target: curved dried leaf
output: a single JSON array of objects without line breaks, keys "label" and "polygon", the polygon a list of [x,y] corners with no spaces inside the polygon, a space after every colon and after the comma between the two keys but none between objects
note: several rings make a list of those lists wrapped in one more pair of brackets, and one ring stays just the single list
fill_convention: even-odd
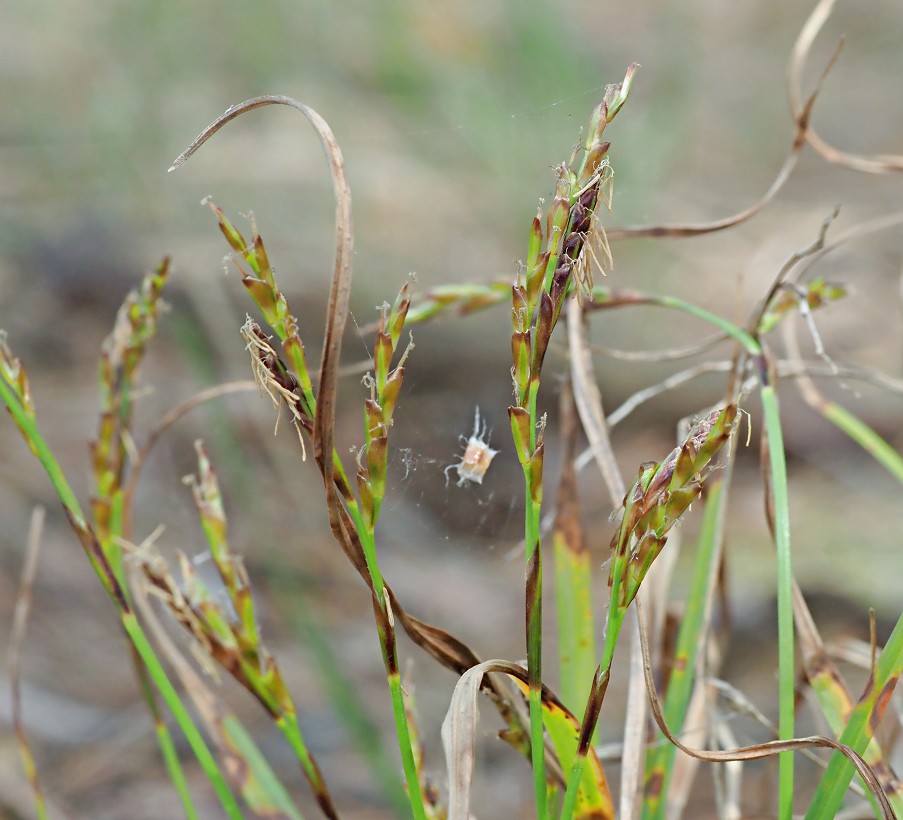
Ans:
[{"label": "curved dried leaf", "polygon": [[[449,820],[470,820],[470,799],[475,759],[475,744],[479,713],[477,696],[486,676],[495,673],[502,673],[514,679],[514,683],[526,697],[527,688],[527,671],[522,667],[505,660],[491,660],[479,664],[465,671],[455,688],[442,728],[442,738],[446,756],[449,788]],[[545,686],[542,697],[544,723],[554,746],[566,767],[572,764],[580,732],[580,723]],[[592,750],[589,756],[590,764],[587,768],[581,786],[576,817],[601,819],[614,817],[612,800],[602,766]]]},{"label": "curved dried leaf", "polygon": [[[789,98],[793,116],[798,119],[804,109],[801,103],[801,77],[804,65],[812,44],[832,12],[835,0],[820,0],[802,28],[793,48],[788,69]],[[805,140],[828,162],[866,173],[883,173],[903,171],[903,155],[863,155],[846,152],[835,148],[826,142],[809,126],[805,132]],[[828,67],[834,62],[839,53],[840,45]]]},{"label": "curved dried leaf", "polygon": [[[804,671],[824,716],[835,735],[839,736],[854,710],[856,703],[845,681],[827,651],[801,590],[795,582],[793,588],[794,615]],[[885,792],[898,811],[903,807],[903,784],[897,776],[877,740],[873,737],[862,755],[873,769]]]},{"label": "curved dried leaf", "polygon": [[306,117],[319,137],[330,166],[335,198],[336,244],[334,270],[330,290],[313,436],[315,456],[321,465],[327,496],[331,527],[337,535],[341,528],[338,501],[333,479],[334,471],[332,459],[335,412],[335,396],[343,332],[347,318],[352,275],[351,262],[353,251],[351,212],[351,197],[342,154],[334,135],[326,121],[313,109],[289,97],[274,95],[265,95],[248,100],[232,107],[208,126],[174,162],[169,170],[179,167],[225,124],[250,110],[269,105],[284,105],[294,108]]},{"label": "curved dried leaf", "polygon": [[893,820],[895,815],[889,801],[872,769],[861,756],[851,747],[824,736],[815,736],[771,741],[725,750],[700,750],[687,746],[675,737],[666,723],[658,696],[651,664],[648,636],[644,621],[641,603],[637,601],[639,615],[641,646],[643,654],[644,675],[652,713],[660,729],[667,739],[687,755],[709,762],[725,762],[766,758],[783,752],[822,747],[831,748],[840,752],[848,758],[872,794],[886,820]]},{"label": "curved dried leaf", "polygon": [[47,816],[46,800],[41,785],[36,763],[30,746],[22,715],[20,664],[21,651],[24,644],[27,625],[31,609],[32,594],[37,573],[39,552],[41,547],[45,513],[45,508],[38,506],[33,509],[19,589],[16,599],[12,630],[8,653],[8,668],[11,696],[11,717],[22,766],[28,782],[31,788],[36,815],[41,819]]},{"label": "curved dried leaf", "polygon": [[[744,210],[724,218],[705,223],[639,226],[631,226],[609,229],[606,234],[609,241],[631,238],[648,237],[671,238],[682,238],[702,235],[730,228],[742,223],[754,216],[773,200],[790,176],[806,143],[809,130],[809,121],[814,103],[820,89],[820,83],[804,104],[794,107],[795,132],[792,143],[783,163],[771,185],[762,197]],[[826,70],[833,66],[833,57]]]},{"label": "curved dried leaf", "polygon": [[568,306],[567,320],[568,342],[571,365],[571,374],[574,387],[574,396],[580,420],[591,446],[594,457],[609,491],[612,507],[617,508],[627,491],[611,446],[600,391],[596,383],[585,325],[586,318],[581,306],[576,299],[572,299]]}]

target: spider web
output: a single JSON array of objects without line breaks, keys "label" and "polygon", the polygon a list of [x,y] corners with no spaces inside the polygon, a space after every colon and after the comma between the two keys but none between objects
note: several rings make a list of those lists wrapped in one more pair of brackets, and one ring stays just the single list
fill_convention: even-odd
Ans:
[{"label": "spider web", "polygon": [[[389,441],[387,487],[380,527],[384,533],[407,532],[416,537],[455,543],[457,549],[498,551],[506,557],[523,538],[523,476],[515,458],[507,423],[508,383],[491,388],[493,399],[487,402],[487,386],[475,383],[457,392],[454,409],[445,408],[446,421],[438,431],[428,416],[404,412],[407,406],[419,399],[417,382],[408,376],[405,381]],[[512,145],[527,132],[549,142],[552,157],[567,157],[592,106],[602,97],[607,86],[599,83],[542,104],[491,114],[481,110],[479,122],[397,132],[356,134],[341,138],[344,146],[353,148],[355,144],[444,135],[470,152],[468,142],[474,132],[505,134]],[[474,413],[477,405],[495,431],[488,444],[499,452],[481,483],[466,481],[459,485],[455,466],[461,463],[466,443],[472,434]],[[360,349],[371,360],[369,335],[359,333],[360,341],[348,339],[348,358],[354,358]],[[499,270],[478,270],[460,279],[490,279]],[[430,353],[422,347],[412,353],[411,369]],[[513,156],[499,158],[499,175],[508,176],[505,165],[517,162]],[[552,176],[543,177],[541,168],[538,177],[549,190],[537,190],[538,195],[551,193]],[[371,321],[371,314],[365,312],[360,323],[352,313],[352,320],[359,331]],[[515,257],[525,249],[511,248],[511,277],[516,273]],[[560,130],[565,129],[573,143],[561,143]],[[494,318],[503,324],[507,319],[494,313]],[[510,176],[522,176],[522,168]],[[550,383],[549,398],[555,392]],[[444,424],[457,424],[453,430]],[[449,316],[448,323],[459,321]]]}]

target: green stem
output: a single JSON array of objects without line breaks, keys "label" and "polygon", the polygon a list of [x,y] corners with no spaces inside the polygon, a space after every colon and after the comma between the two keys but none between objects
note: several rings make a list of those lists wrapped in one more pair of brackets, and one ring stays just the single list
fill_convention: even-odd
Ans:
[{"label": "green stem", "polygon": [[[777,557],[778,649],[779,661],[779,739],[788,740],[794,737],[795,668],[792,593],[793,582],[791,556],[789,498],[785,455],[778,401],[774,386],[763,377],[761,396],[768,447],[772,497],[774,506],[774,535]],[[782,820],[791,820],[793,807],[794,775],[794,756],[792,752],[784,752],[779,755],[779,778],[778,817]]]},{"label": "green stem", "polygon": [[[386,634],[382,625],[378,622],[377,627],[392,702],[397,738],[407,785],[409,802],[416,820],[426,820],[426,816],[413,751],[399,672],[395,635]],[[348,503],[347,508],[357,529],[383,622],[388,630],[393,630],[394,618],[389,614],[384,584],[376,554],[374,532],[365,527],[360,511],[356,504]]]},{"label": "green stem", "polygon": [[[549,817],[545,768],[544,730],[542,706],[542,556],[540,539],[541,491],[537,501],[532,462],[524,463],[525,497],[525,556],[528,576],[532,562],[537,562],[534,596],[528,605],[526,620],[528,696],[530,719],[531,756],[537,819],[544,820]],[[537,440],[537,400],[540,380],[536,376],[531,382],[527,405],[530,416],[530,453],[535,452]]]},{"label": "green stem", "polygon": [[297,715],[293,712],[283,712],[277,716],[275,722],[295,754],[310,784],[320,808],[327,817],[333,820],[337,820],[338,816],[333,805],[321,773],[306,744],[297,721]]},{"label": "green stem", "polygon": [[184,772],[171,734],[159,709],[156,693],[153,688],[148,669],[133,643],[130,648],[133,665],[141,692],[152,718],[158,743],[168,774],[179,797],[188,820],[194,820],[197,816]]},{"label": "green stem", "polygon": [[37,427],[34,417],[23,407],[18,396],[10,388],[5,380],[0,377],[0,395],[20,430],[28,446],[44,468],[62,504],[76,516],[77,523],[84,525],[85,520],[80,506],[59,465]]},{"label": "green stem", "polygon": [[[613,592],[609,612],[601,662],[594,677],[587,709],[588,712],[591,703],[595,701],[602,686],[607,684],[614,652],[626,612],[623,608],[617,605],[617,586],[613,584]],[[568,779],[560,819],[569,820],[573,817],[579,792],[579,786],[584,774],[586,759],[586,754],[577,754]],[[581,728],[581,734],[587,731],[591,732],[594,727],[585,727]],[[584,717],[585,724],[589,714]]]},{"label": "green stem", "polygon": [[[241,812],[203,738],[184,707],[133,613],[117,602],[117,597],[103,568],[89,555],[89,560],[108,593],[120,610],[121,622],[152,679],[172,712],[230,818],[241,818]],[[38,428],[34,417],[22,403],[19,397],[4,378],[0,378],[0,395],[32,452],[44,468],[61,502],[72,518],[74,526],[87,531],[84,514],[65,476]]]},{"label": "green stem", "polygon": [[[395,671],[388,674],[388,681],[392,703],[397,735],[408,792],[408,796],[414,817],[418,820],[426,820],[426,816],[421,791],[404,702],[404,694],[399,672]],[[392,663],[397,671],[397,653],[393,651],[393,657],[387,661],[387,670]]]},{"label": "green stem", "polygon": [[120,613],[122,624],[146,667],[158,690],[177,721],[198,761],[211,783],[228,817],[241,820],[243,815],[204,739],[195,725],[166,674],[134,614],[128,611]]},{"label": "green stem", "polygon": [[162,719],[158,717],[155,721],[155,731],[168,774],[179,797],[187,820],[197,820],[198,815],[193,803],[186,779],[171,734]]},{"label": "green stem", "polygon": [[375,538],[375,533],[367,528],[359,507],[356,503],[350,502],[345,505],[354,524],[360,540],[365,560],[373,586],[373,591],[381,610],[385,611],[386,607],[385,603],[386,599],[383,579],[376,555]]},{"label": "green stem", "polygon": [[532,502],[528,476],[527,483],[527,515],[525,530],[527,541],[527,567],[534,558],[539,562],[536,574],[536,587],[535,594],[527,614],[527,658],[529,697],[531,752],[537,819],[542,820],[548,817],[547,790],[545,773],[544,734],[542,707],[542,574],[541,551],[539,543],[539,514]]},{"label": "green stem", "polygon": [[[613,560],[611,591],[601,662],[594,677],[583,723],[590,719],[594,724],[597,716],[591,716],[590,711],[603,685],[607,686],[612,660],[626,612],[619,602],[623,564],[616,556]],[[579,791],[579,785],[582,779],[586,762],[586,754],[577,754],[568,779],[561,814],[561,820],[571,820],[575,809]],[[581,730],[581,734],[590,733],[594,727],[589,727],[584,725]]]}]

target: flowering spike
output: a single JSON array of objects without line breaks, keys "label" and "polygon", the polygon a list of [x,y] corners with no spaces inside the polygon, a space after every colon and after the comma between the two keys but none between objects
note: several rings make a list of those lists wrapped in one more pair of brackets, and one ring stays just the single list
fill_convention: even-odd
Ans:
[{"label": "flowering spike", "polygon": [[608,108],[607,117],[607,122],[611,122],[617,114],[627,99],[636,71],[639,67],[639,63],[632,63],[628,68],[624,78],[621,83],[611,86],[606,90],[605,99]]},{"label": "flowering spike", "polygon": [[531,367],[531,332],[512,333],[512,356],[514,362],[513,373],[518,401],[523,401],[529,387]]},{"label": "flowering spike", "polygon": [[252,251],[256,264],[255,270],[259,278],[265,281],[272,288],[276,288],[275,280],[262,239],[255,229],[253,237],[253,246]]},{"label": "flowering spike", "polygon": [[231,248],[243,257],[248,253],[248,245],[239,231],[233,226],[224,213],[210,198],[205,198],[202,203],[210,208],[217,218],[220,229]]},{"label": "flowering spike", "polygon": [[249,275],[242,276],[242,282],[263,315],[266,322],[271,325],[276,325],[279,321],[277,297],[271,285],[262,279]]},{"label": "flowering spike", "polygon": [[538,215],[533,220],[531,227],[528,248],[526,267],[528,274],[528,279],[538,263],[543,237],[541,222]]},{"label": "flowering spike", "polygon": [[509,406],[508,410],[515,447],[518,459],[522,465],[529,462],[531,455],[531,424],[529,412],[522,407]]},{"label": "flowering spike", "polygon": [[532,371],[534,375],[540,372],[545,354],[549,343],[554,326],[554,307],[552,299],[549,293],[543,291],[540,296],[535,324],[535,336],[533,342],[533,352]]},{"label": "flowering spike", "polygon": [[399,366],[391,372],[381,393],[381,405],[383,409],[384,423],[387,428],[392,425],[392,419],[397,401],[404,378],[405,370],[404,366]]},{"label": "flowering spike", "polygon": [[603,165],[610,147],[610,142],[606,141],[597,141],[588,147],[578,180],[578,184],[581,190],[588,185],[594,177],[602,171]]},{"label": "flowering spike", "polygon": [[552,257],[556,255],[561,246],[564,233],[568,225],[569,213],[569,198],[566,191],[566,196],[555,196],[547,216],[547,249]]},{"label": "flowering spike", "polygon": [[377,395],[381,395],[388,377],[393,351],[392,341],[388,334],[382,331],[377,334],[374,349],[374,365]]},{"label": "flowering spike", "polygon": [[526,289],[521,285],[514,285],[512,288],[512,325],[514,333],[521,333],[527,331],[529,327],[529,309],[527,293]]},{"label": "flowering spike", "polygon": [[406,318],[411,304],[410,292],[410,282],[406,282],[400,291],[390,311],[386,324],[386,328],[392,343],[393,352],[396,347],[402,331],[404,327]]},{"label": "flowering spike", "polygon": [[529,476],[529,482],[528,486],[530,495],[532,502],[538,506],[541,505],[543,496],[543,480],[544,446],[541,441],[531,455],[528,462],[529,468],[528,472]]},{"label": "flowering spike", "polygon": [[535,268],[531,271],[528,270],[527,283],[527,291],[529,303],[531,306],[535,305],[539,293],[544,282],[550,257],[550,253],[547,249],[539,255]]}]

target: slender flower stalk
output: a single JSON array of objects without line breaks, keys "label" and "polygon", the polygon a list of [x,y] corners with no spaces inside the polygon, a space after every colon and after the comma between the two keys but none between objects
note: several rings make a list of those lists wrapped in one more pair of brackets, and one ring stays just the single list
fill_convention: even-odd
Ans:
[{"label": "slender flower stalk", "polygon": [[[786,465],[775,380],[767,355],[760,340],[762,326],[771,327],[788,311],[782,302],[769,300],[750,329],[746,330],[704,309],[673,297],[661,297],[627,291],[620,293],[595,288],[594,294],[598,297],[593,306],[597,308],[621,304],[653,304],[686,312],[712,324],[736,341],[755,369],[760,386],[760,397],[764,413],[764,433],[767,441],[770,522],[777,555],[778,643],[779,665],[779,738],[787,741],[794,736],[795,675],[790,526]],[[779,758],[779,817],[788,819],[792,812],[794,759],[791,752],[782,752]],[[842,295],[838,288],[818,285],[805,297],[811,308]],[[802,255],[797,255],[785,268],[789,269]],[[601,690],[607,683],[607,677],[598,681]]]},{"label": "slender flower stalk", "polygon": [[[147,274],[138,288],[129,293],[117,314],[113,329],[102,345],[99,370],[100,408],[97,437],[89,445],[93,482],[91,504],[94,531],[102,550],[130,605],[132,600],[124,569],[122,542],[131,537],[122,486],[131,467],[129,456],[134,405],[133,396],[147,345],[156,335],[159,317],[164,307],[162,295],[170,275],[170,261],[168,257],[162,260],[156,270]],[[139,687],[152,718],[164,761],[187,815],[194,818],[196,812],[173,740],[160,709],[147,668],[133,648],[131,658]]]},{"label": "slender flower stalk", "polygon": [[248,576],[241,558],[232,552],[228,541],[227,522],[217,478],[203,445],[197,441],[198,475],[189,480],[213,561],[223,585],[224,596],[215,595],[198,576],[193,565],[182,553],[179,557],[183,584],[177,584],[160,556],[145,559],[142,566],[151,588],[210,657],[258,700],[283,734],[296,756],[324,815],[329,818],[338,818],[330,793],[317,763],[307,746],[298,723],[296,707],[276,662],[263,644]]},{"label": "slender flower stalk", "polygon": [[[413,346],[410,342],[393,366],[410,303],[410,283],[404,284],[393,305],[384,305],[373,351],[374,371],[364,379],[371,395],[364,401],[365,443],[358,457],[354,486],[336,449],[331,449],[331,474],[349,525],[354,528],[373,595],[375,620],[392,703],[398,741],[412,810],[418,820],[426,817],[406,711],[398,658],[394,616],[377,557],[375,532],[386,489],[389,432],[404,377],[404,362]],[[249,319],[241,330],[251,357],[255,378],[277,406],[287,405],[303,448],[305,434],[313,434],[318,407],[299,331],[300,326],[274,276],[262,240],[256,230],[249,244],[218,207],[208,202],[218,220],[220,228],[233,250],[243,283],[265,319],[281,341],[286,364],[260,326]],[[325,476],[324,463],[317,463]]]},{"label": "slender flower stalk", "polygon": [[542,701],[542,552],[540,540],[540,520],[543,496],[544,422],[538,416],[538,399],[543,362],[566,297],[573,292],[574,286],[589,287],[592,261],[597,256],[594,245],[606,247],[596,211],[607,201],[606,187],[610,184],[611,172],[607,154],[610,144],[602,139],[603,131],[625,103],[637,65],[630,65],[622,83],[608,88],[602,102],[594,110],[578,162],[576,148],[569,163],[558,166],[555,194],[547,212],[545,236],[540,215],[535,216],[530,231],[526,264],[512,288],[512,354],[515,403],[509,407],[509,417],[517,455],[523,469],[525,489],[526,590],[525,603],[531,750],[537,815],[541,820],[548,816]]},{"label": "slender flower stalk", "polygon": [[[117,609],[122,627],[158,691],[174,716],[215,791],[227,815],[231,818],[241,818],[241,811],[229,789],[226,779],[171,682],[127,599],[127,594],[93,529],[88,522],[74,493],[39,429],[26,371],[7,345],[4,334],[0,333],[0,397],[29,448],[44,468],[62,504],[67,517],[104,589]],[[194,812],[189,798],[186,805],[189,816]],[[186,791],[182,796],[185,802]]]},{"label": "slender flower stalk", "polygon": [[370,396],[365,403],[365,434],[364,459],[358,459],[357,481],[359,504],[347,506],[357,528],[372,581],[377,628],[392,702],[397,734],[410,800],[415,817],[426,817],[423,801],[423,785],[420,781],[407,714],[399,666],[393,614],[377,559],[375,529],[385,494],[389,431],[404,377],[404,363],[413,344],[409,344],[393,369],[392,364],[410,304],[409,289],[411,284],[406,282],[391,308],[385,304],[382,309],[382,319],[374,346],[374,372],[366,381],[370,389]]},{"label": "slender flower stalk", "polygon": [[570,773],[561,817],[572,817],[590,744],[609,680],[614,652],[626,614],[650,568],[664,547],[670,530],[701,492],[708,465],[729,439],[735,427],[739,410],[735,403],[724,408],[712,412],[693,427],[684,441],[660,463],[648,462],[641,465],[636,479],[624,499],[617,531],[611,543],[612,555],[609,576],[610,600],[601,662],[595,674],[582,725],[575,763]]}]

